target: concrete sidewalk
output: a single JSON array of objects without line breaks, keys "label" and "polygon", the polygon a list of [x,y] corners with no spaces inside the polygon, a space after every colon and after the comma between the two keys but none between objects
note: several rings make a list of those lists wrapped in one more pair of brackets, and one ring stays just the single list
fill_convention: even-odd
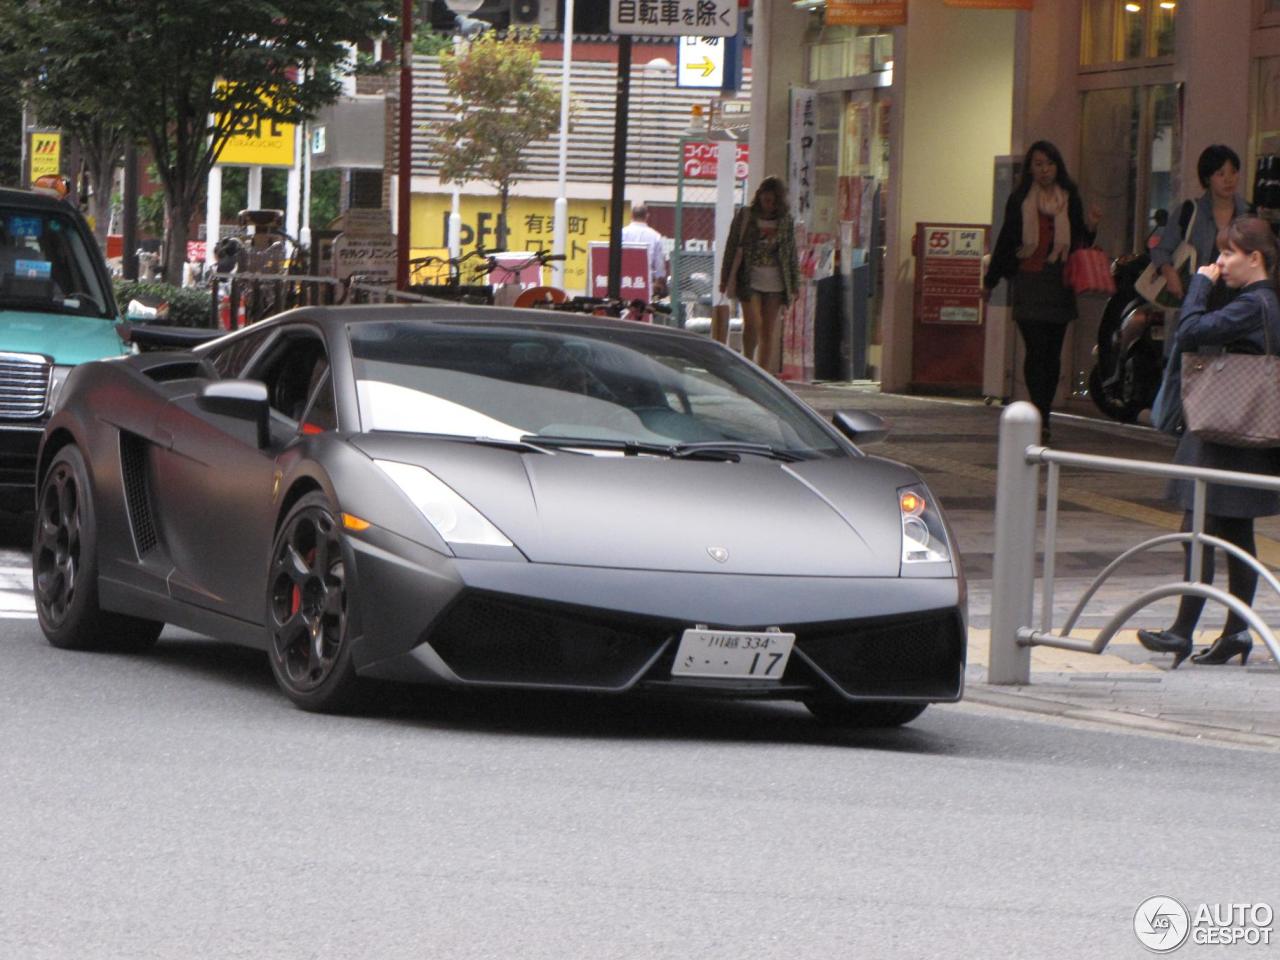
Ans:
[{"label": "concrete sidewalk", "polygon": [[[869,447],[869,452],[908,463],[920,471],[944,505],[955,530],[970,588],[970,630],[966,701],[1127,729],[1280,751],[1280,670],[1258,637],[1248,665],[1202,666],[1187,661],[1176,671],[1169,670],[1171,655],[1150,653],[1136,642],[1136,627],[1166,627],[1173,619],[1177,599],[1161,601],[1137,616],[1098,656],[1035,646],[1032,650],[1032,683],[1024,687],[987,684],[997,440],[1000,407],[974,400],[882,394],[875,383],[790,385],[799,396],[824,415],[841,408],[868,410],[886,418],[892,427],[887,442]],[[1124,549],[1161,532],[1178,530],[1182,514],[1163,499],[1163,480],[1089,471],[1062,472],[1053,626],[1058,629],[1095,574]],[[1054,414],[1052,426],[1054,448],[1167,463],[1171,460],[1175,441],[1148,428],[1114,423],[1091,416],[1077,405],[1078,413]],[[1181,550],[1176,547],[1139,556],[1096,595],[1072,635],[1091,639],[1115,611],[1140,591],[1181,578]],[[1257,523],[1259,556],[1271,566],[1280,566],[1280,518],[1266,518]],[[1202,617],[1196,647],[1208,644],[1219,632],[1225,611],[1210,603]],[[1268,622],[1280,625],[1280,598],[1261,583],[1254,606]],[[1038,580],[1035,623],[1040,624]]]}]

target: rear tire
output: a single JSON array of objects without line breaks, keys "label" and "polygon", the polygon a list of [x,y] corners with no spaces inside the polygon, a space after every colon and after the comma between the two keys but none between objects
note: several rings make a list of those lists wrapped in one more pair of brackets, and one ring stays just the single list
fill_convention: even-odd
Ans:
[{"label": "rear tire", "polygon": [[34,527],[32,557],[35,602],[39,623],[50,645],[63,649],[140,652],[152,647],[164,626],[162,622],[103,611],[99,605],[96,518],[87,469],[82,455],[76,446],[67,446],[58,451],[40,487]]},{"label": "rear tire", "polygon": [[327,497],[317,490],[302,497],[289,511],[273,543],[266,595],[266,622],[270,637],[269,658],[274,676],[282,690],[299,708],[319,712],[333,712],[353,708],[364,699],[366,682],[357,677],[352,660],[348,626],[348,583],[354,560]]},{"label": "rear tire", "polygon": [[807,708],[819,721],[827,725],[863,729],[895,727],[908,723],[920,716],[929,704],[923,703],[880,701],[853,702],[816,699],[804,702]]}]

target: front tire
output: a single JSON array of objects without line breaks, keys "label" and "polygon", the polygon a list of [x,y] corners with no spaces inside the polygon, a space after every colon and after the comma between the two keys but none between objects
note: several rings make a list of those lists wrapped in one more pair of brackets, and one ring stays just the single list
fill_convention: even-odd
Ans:
[{"label": "front tire", "polygon": [[50,645],[63,649],[140,652],[152,646],[163,628],[162,622],[103,611],[99,605],[96,515],[85,462],[78,448],[72,445],[58,450],[40,487],[33,537],[32,557],[35,604],[40,625]]},{"label": "front tire", "polygon": [[816,699],[805,702],[806,707],[822,723],[833,726],[863,729],[884,728],[901,726],[919,717],[927,707],[927,703],[883,701],[870,701],[854,702]]},{"label": "front tire", "polygon": [[297,706],[310,711],[331,712],[349,708],[361,701],[365,684],[355,675],[348,632],[348,581],[354,562],[327,496],[317,491],[303,496],[289,511],[273,543],[267,594],[266,622],[270,633],[269,656],[274,676],[281,689]]}]

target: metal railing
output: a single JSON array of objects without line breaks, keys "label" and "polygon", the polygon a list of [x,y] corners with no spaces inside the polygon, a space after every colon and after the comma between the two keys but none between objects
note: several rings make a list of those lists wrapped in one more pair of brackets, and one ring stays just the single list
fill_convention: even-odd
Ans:
[{"label": "metal railing", "polygon": [[[999,433],[990,645],[988,681],[994,684],[1028,684],[1030,680],[1030,648],[1035,645],[1099,654],[1124,624],[1142,608],[1169,596],[1194,595],[1221,603],[1245,621],[1265,642],[1275,660],[1280,664],[1280,642],[1255,610],[1224,590],[1199,582],[1207,546],[1217,547],[1251,565],[1265,583],[1280,595],[1280,582],[1260,561],[1240,548],[1204,532],[1207,486],[1211,482],[1280,492],[1280,477],[1058,451],[1039,445],[1040,415],[1033,405],[1017,401],[1002,414]],[[1063,467],[1145,476],[1191,480],[1194,485],[1191,531],[1153,537],[1122,552],[1093,579],[1057,633],[1053,625],[1055,562],[1060,474]],[[1189,579],[1157,586],[1132,599],[1110,617],[1093,640],[1070,635],[1097,590],[1127,561],[1146,550],[1175,542],[1191,543]],[[1040,626],[1033,627],[1035,560],[1041,464],[1047,465]]]},{"label": "metal railing", "polygon": [[448,300],[398,290],[356,277],[346,282],[330,276],[244,273],[215,274],[210,279],[211,301],[210,327],[236,329],[296,307],[378,303],[442,303]]}]

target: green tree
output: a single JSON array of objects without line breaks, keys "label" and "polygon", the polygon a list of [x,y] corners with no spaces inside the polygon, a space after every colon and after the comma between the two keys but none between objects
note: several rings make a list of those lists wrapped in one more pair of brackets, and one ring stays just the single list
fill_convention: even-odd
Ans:
[{"label": "green tree", "polygon": [[232,134],[258,128],[258,121],[299,122],[339,95],[340,72],[349,52],[344,43],[383,34],[400,4],[392,0],[133,0],[0,0],[0,20],[26,40],[11,48],[28,59],[24,76],[36,76],[53,63],[74,74],[85,108],[119,120],[127,135],[149,146],[164,189],[166,216],[166,276],[180,276],[191,221],[201,207],[209,169]]},{"label": "green tree", "polygon": [[506,224],[510,189],[527,167],[527,148],[535,141],[546,138],[558,127],[560,95],[555,87],[536,73],[540,60],[534,31],[512,31],[502,38],[489,32],[461,47],[456,55],[451,50],[442,54],[440,62],[447,89],[459,106],[457,116],[429,125],[438,161],[441,182],[480,180],[493,185],[500,192],[500,245],[506,246]]}]

